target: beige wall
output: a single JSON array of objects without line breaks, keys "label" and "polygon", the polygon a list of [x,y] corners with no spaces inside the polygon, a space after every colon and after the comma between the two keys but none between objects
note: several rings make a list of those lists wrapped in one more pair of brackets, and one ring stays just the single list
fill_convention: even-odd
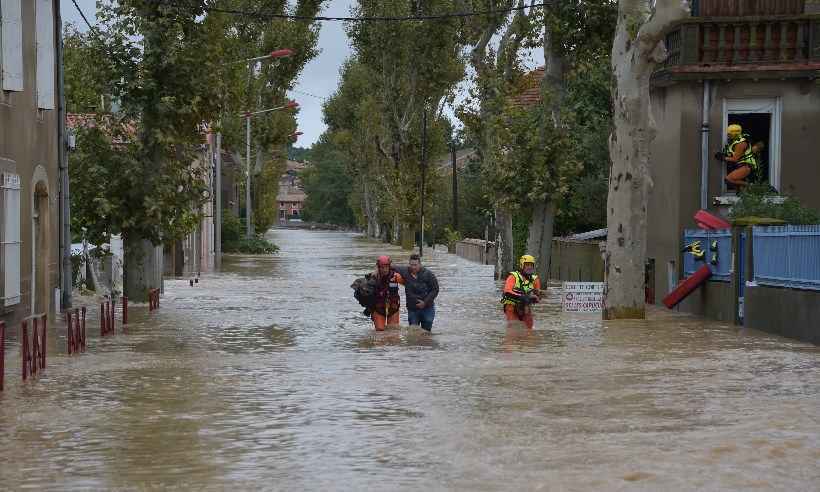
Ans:
[{"label": "beige wall", "polygon": [[21,303],[8,309],[0,308],[0,319],[12,325],[31,313],[32,261],[32,210],[36,188],[46,195],[40,195],[41,229],[37,262],[45,267],[44,271],[39,269],[37,312],[53,310],[54,288],[58,287],[59,263],[60,254],[58,229],[59,225],[57,134],[58,110],[38,110],[35,91],[36,75],[34,2],[22,2],[23,30],[24,92],[4,92],[0,97],[0,171],[18,174],[21,179]]},{"label": "beige wall", "polygon": [[[667,265],[671,261],[675,262],[674,282],[678,280],[680,272],[682,229],[696,227],[692,217],[700,207],[700,132],[703,90],[701,82],[681,82],[665,88],[653,89],[653,112],[657,125],[658,133],[652,148],[651,167],[654,187],[649,199],[647,256],[656,260],[656,298],[658,302],[668,291]],[[820,160],[815,149],[816,142],[820,136],[820,87],[810,81],[784,80],[785,81],[713,81],[709,141],[709,207],[712,212],[719,213],[711,204],[712,198],[721,193],[723,174],[721,165],[711,157],[726,143],[723,133],[723,99],[728,98],[779,97],[782,103],[781,160],[781,191],[797,197],[807,205],[820,209]]]}]

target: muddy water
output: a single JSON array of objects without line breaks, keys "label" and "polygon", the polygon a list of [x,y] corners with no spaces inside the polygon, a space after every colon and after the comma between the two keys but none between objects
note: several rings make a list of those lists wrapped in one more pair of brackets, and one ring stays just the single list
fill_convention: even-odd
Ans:
[{"label": "muddy water", "polygon": [[246,489],[675,490],[816,490],[820,475],[820,350],[813,346],[675,314],[653,311],[648,322],[602,323],[595,315],[561,315],[557,297],[538,307],[536,331],[506,330],[498,308],[499,289],[490,269],[440,252],[426,259],[442,284],[434,336],[410,328],[375,334],[353,299],[348,285],[385,250],[404,262],[408,254],[342,233],[274,231],[269,234],[283,249],[276,257],[234,257],[226,259],[222,273],[205,275],[194,288],[184,280],[168,280],[161,310],[149,316],[144,307],[131,307],[129,333],[102,340],[91,337],[87,354],[71,358],[64,356],[64,339],[52,335],[48,370],[34,382],[20,384],[16,345],[9,341],[5,392],[0,395],[0,482],[3,488],[83,489],[166,488]]}]

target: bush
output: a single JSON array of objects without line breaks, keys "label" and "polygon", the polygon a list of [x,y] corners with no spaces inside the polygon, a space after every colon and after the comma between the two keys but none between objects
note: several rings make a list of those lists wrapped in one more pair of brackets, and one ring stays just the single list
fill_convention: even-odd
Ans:
[{"label": "bush", "polygon": [[228,241],[223,241],[223,251],[227,253],[258,254],[271,254],[276,253],[279,249],[277,246],[260,236],[257,236],[253,238],[240,238],[236,240]]},{"label": "bush", "polygon": [[739,201],[731,208],[730,219],[735,220],[746,217],[758,217],[782,220],[789,224],[801,225],[812,224],[820,224],[820,212],[803,205],[794,197],[786,197],[781,201],[772,199],[779,196],[766,185],[751,185],[739,194]]},{"label": "bush", "polygon": [[460,232],[452,230],[448,225],[444,229],[444,238],[446,242],[449,252],[455,252],[455,244],[463,238]]},{"label": "bush", "polygon": [[227,243],[239,241],[243,235],[243,225],[239,218],[235,216],[232,212],[226,210],[223,214],[222,231],[222,236],[223,250],[226,250],[225,246]]}]

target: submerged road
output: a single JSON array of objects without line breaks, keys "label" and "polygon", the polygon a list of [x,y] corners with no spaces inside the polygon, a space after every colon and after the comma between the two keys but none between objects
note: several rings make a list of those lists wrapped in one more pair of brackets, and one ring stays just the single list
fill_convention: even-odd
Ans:
[{"label": "submerged road", "polygon": [[[6,390],[0,394],[0,486],[5,489],[138,489],[149,488],[318,490],[322,489],[597,490],[817,490],[820,473],[820,348],[697,318],[653,310],[648,321],[603,323],[597,315],[563,315],[556,297],[537,307],[536,331],[506,330],[499,307],[500,285],[492,280],[492,269],[437,251],[424,260],[442,285],[433,336],[409,327],[376,334],[353,298],[349,283],[373,266],[376,256],[385,252],[404,264],[408,253],[345,233],[274,229],[268,235],[282,250],[274,257],[227,257],[222,272],[204,275],[194,288],[184,279],[168,281],[160,310],[150,315],[145,307],[131,307],[129,333],[98,340],[94,317],[90,321],[89,349],[83,356],[66,357],[64,339],[52,336],[48,369],[35,381],[20,383],[17,343],[7,342]],[[64,337],[64,326],[59,322],[56,336]]]}]

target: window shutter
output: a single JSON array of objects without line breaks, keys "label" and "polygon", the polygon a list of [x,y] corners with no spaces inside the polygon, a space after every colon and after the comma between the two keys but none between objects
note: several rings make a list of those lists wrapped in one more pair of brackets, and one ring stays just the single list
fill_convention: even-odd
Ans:
[{"label": "window shutter", "polygon": [[21,262],[20,219],[20,176],[13,174],[5,173],[0,176],[0,192],[2,192],[2,223],[0,229],[1,234],[0,241],[0,259],[2,259],[3,283],[4,289],[1,299],[4,306],[19,304],[21,299],[21,291],[20,266]]},{"label": "window shutter", "polygon": [[53,0],[36,0],[36,53],[37,63],[36,67],[37,95],[38,108],[45,109],[55,109],[55,64],[54,21]]},{"label": "window shutter", "polygon": [[2,48],[0,55],[0,63],[2,70],[0,77],[2,81],[2,89],[10,91],[20,91],[24,90],[23,81],[22,21],[21,8],[21,0],[0,0],[0,44]]}]

